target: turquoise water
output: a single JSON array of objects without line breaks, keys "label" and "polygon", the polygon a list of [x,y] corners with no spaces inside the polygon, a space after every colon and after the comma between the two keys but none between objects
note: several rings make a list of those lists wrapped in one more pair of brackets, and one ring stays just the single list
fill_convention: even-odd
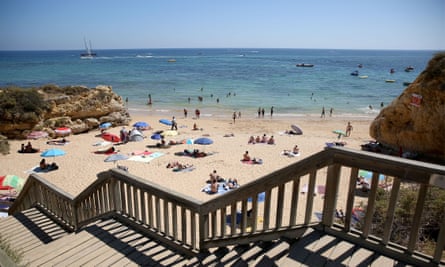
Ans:
[{"label": "turquoise water", "polygon": [[[95,86],[101,84],[111,85],[114,91],[128,101],[130,110],[172,114],[182,113],[183,108],[187,108],[189,112],[197,108],[201,109],[202,116],[230,116],[235,111],[240,111],[247,116],[255,116],[259,107],[265,108],[267,115],[273,105],[275,116],[292,116],[319,115],[324,105],[328,116],[330,107],[334,110],[334,116],[372,116],[378,113],[382,102],[386,105],[399,95],[405,89],[404,82],[412,82],[424,68],[435,52],[431,51],[396,51],[340,50],[279,49],[143,49],[139,50],[97,50],[98,57],[91,59],[80,59],[80,51],[0,51],[0,87],[15,85],[23,87],[31,87],[46,84]],[[363,79],[349,74],[356,70],[369,78]],[[313,68],[296,67],[297,63],[315,64]],[[413,72],[405,72],[404,68],[410,65],[415,67]],[[149,93],[154,103],[150,106],[146,105]],[[395,80],[395,83],[386,83],[387,79]],[[390,68],[395,68],[395,73],[390,74]],[[202,102],[198,101],[199,95],[203,98]],[[358,64],[363,64],[363,68],[358,68]],[[175,62],[168,61],[175,58]]]}]

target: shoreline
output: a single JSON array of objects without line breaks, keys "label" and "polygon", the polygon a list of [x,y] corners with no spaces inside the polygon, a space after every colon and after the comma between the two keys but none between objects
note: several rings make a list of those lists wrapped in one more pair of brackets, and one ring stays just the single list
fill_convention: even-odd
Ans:
[{"label": "shoreline", "polygon": [[[352,119],[344,117],[329,117],[322,119],[309,116],[297,117],[268,117],[261,119],[243,116],[234,123],[230,117],[203,117],[197,120],[191,117],[185,118],[181,115],[168,113],[156,114],[134,112],[130,110],[132,121],[130,125],[138,121],[147,121],[153,129],[143,132],[145,138],[140,142],[133,142],[115,146],[119,153],[131,156],[135,153],[147,151],[161,155],[148,162],[126,160],[113,163],[104,161],[107,155],[94,153],[98,148],[92,145],[101,141],[99,129],[82,134],[68,136],[69,143],[63,146],[47,145],[48,139],[29,140],[41,152],[50,148],[59,148],[66,151],[66,155],[53,158],[46,158],[48,163],[56,162],[60,169],[50,172],[37,174],[73,196],[77,195],[94,182],[98,173],[120,165],[128,167],[130,173],[141,178],[204,201],[214,197],[201,191],[213,170],[217,170],[218,174],[227,179],[236,178],[241,186],[256,179],[323,150],[327,142],[337,141],[337,135],[331,132],[337,129],[344,130],[348,121],[351,121],[354,128],[350,137],[344,137],[347,147],[360,150],[360,145],[369,141],[369,127],[371,119]],[[16,153],[20,146],[28,140],[10,140],[10,154],[2,156],[2,164],[0,168],[0,175],[14,174],[26,178],[42,158],[39,153],[29,154]],[[159,141],[150,138],[154,131],[171,129],[157,121],[162,118],[170,118],[176,115],[179,135],[167,137],[166,141],[174,140],[178,141],[203,137],[211,138],[215,143],[207,146],[181,144],[165,149],[152,147]],[[250,136],[261,136],[264,134],[275,137],[276,145],[260,144],[247,144]],[[210,155],[203,158],[194,158],[175,155],[186,149],[197,149]],[[194,169],[188,172],[174,172],[165,166],[172,162],[193,165]],[[260,165],[243,164],[239,161],[247,150],[252,157],[261,158],[264,163]],[[283,156],[282,151],[291,149],[297,144],[300,148],[300,156],[296,157]],[[303,135],[290,135],[283,133],[290,128],[290,124],[297,124],[303,131]],[[112,127],[106,131],[118,135],[122,127]],[[194,122],[201,130],[196,131],[192,130]]]}]

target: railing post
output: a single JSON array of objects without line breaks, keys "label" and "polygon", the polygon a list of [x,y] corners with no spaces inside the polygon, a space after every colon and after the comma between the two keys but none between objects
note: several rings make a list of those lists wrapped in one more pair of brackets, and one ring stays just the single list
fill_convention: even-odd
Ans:
[{"label": "railing post", "polygon": [[[207,236],[208,236],[209,222],[209,215],[207,214],[202,214],[200,210],[198,214],[199,218],[199,235],[198,233],[199,238],[198,242],[199,246],[199,250],[202,250],[204,247],[204,242]],[[215,235],[215,233],[213,233],[213,238]],[[212,223],[215,224],[215,222]],[[183,231],[185,230],[183,229],[182,229]]]},{"label": "railing post", "polygon": [[328,167],[326,186],[325,198],[323,212],[322,223],[324,226],[331,227],[333,223],[334,212],[335,210],[337,198],[340,176],[341,165],[337,164],[333,164]]}]

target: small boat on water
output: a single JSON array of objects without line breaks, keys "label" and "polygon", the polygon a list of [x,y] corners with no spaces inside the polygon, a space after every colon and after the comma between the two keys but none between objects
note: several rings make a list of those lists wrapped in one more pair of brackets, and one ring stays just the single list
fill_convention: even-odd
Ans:
[{"label": "small boat on water", "polygon": [[176,62],[176,59],[169,59],[168,62],[172,63]]},{"label": "small boat on water", "polygon": [[397,80],[388,79],[384,81],[387,83],[393,83]]},{"label": "small boat on water", "polygon": [[300,63],[301,64],[296,64],[296,67],[314,67],[314,64]]},{"label": "small boat on water", "polygon": [[414,67],[413,66],[409,66],[405,68],[405,72],[410,72],[414,70]]},{"label": "small boat on water", "polygon": [[366,75],[362,75],[358,77],[361,79],[366,79],[369,77]]},{"label": "small boat on water", "polygon": [[359,73],[356,69],[356,71],[351,72],[350,75],[354,76],[358,76],[359,74]]},{"label": "small boat on water", "polygon": [[88,45],[85,39],[84,38],[85,51],[86,49],[85,53],[81,53],[80,56],[81,59],[91,59],[97,56],[97,54],[96,53],[92,51],[91,40],[89,43],[89,47]]}]

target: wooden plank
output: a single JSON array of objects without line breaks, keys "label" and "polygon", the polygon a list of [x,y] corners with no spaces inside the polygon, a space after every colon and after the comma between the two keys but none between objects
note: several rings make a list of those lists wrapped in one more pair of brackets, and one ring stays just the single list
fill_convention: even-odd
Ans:
[{"label": "wooden plank", "polygon": [[230,221],[231,235],[235,235],[236,234],[237,222],[237,210],[236,203],[232,203],[231,207],[230,216],[231,220]]},{"label": "wooden plank", "polygon": [[136,188],[138,187],[133,187],[133,197],[134,209],[133,207],[134,212],[133,214],[135,219],[139,221],[141,221],[140,212],[140,202],[139,197],[138,199],[140,189]]},{"label": "wooden plank", "polygon": [[161,210],[160,199],[159,197],[155,195],[154,197],[155,201],[154,202],[155,205],[156,225],[155,227],[159,233],[161,226]]},{"label": "wooden plank", "polygon": [[292,226],[296,225],[298,208],[299,192],[300,183],[301,177],[299,176],[293,180],[293,185],[291,195],[292,193],[292,198],[291,202],[290,213],[289,225]]},{"label": "wooden plank", "polygon": [[[271,200],[272,192],[271,194],[272,188],[268,188],[270,189],[265,190],[265,197],[263,213],[264,215],[264,221],[263,226],[265,231],[266,230],[270,229],[271,213],[270,215],[271,207]],[[257,206],[258,204],[258,193],[256,193],[252,201],[253,205]],[[257,216],[253,217],[256,218],[256,217]]]},{"label": "wooden plank", "polygon": [[419,189],[416,206],[414,215],[413,216],[413,221],[411,225],[411,229],[408,242],[407,249],[408,253],[413,253],[415,248],[416,248],[416,243],[418,242],[418,238],[421,221],[423,210],[425,204],[425,200],[428,188],[428,184],[421,184]]},{"label": "wooden plank", "polygon": [[194,212],[190,212],[191,220],[191,245],[193,248],[197,248],[197,239],[196,239],[198,226],[197,225],[196,214]]},{"label": "wooden plank", "polygon": [[[141,217],[140,219],[142,223],[147,224],[147,212],[145,192],[144,190],[139,190],[139,194],[141,209]],[[176,215],[175,213],[174,215]]]},{"label": "wooden plank", "polygon": [[164,232],[167,236],[171,236],[169,232],[169,223],[170,215],[169,208],[169,204],[164,198],[163,203],[163,216],[164,214],[163,223],[163,227]]},{"label": "wooden plank", "polygon": [[311,222],[312,218],[313,206],[315,189],[316,181],[316,177],[317,169],[316,171],[315,169],[310,171],[309,179],[308,190],[306,198],[307,198],[306,203],[306,208],[305,215],[304,224],[307,225]]},{"label": "wooden plank", "polygon": [[282,184],[278,186],[278,194],[277,205],[276,209],[277,211],[276,215],[275,228],[279,228],[282,227],[283,215],[284,202],[285,184]]},{"label": "wooden plank", "polygon": [[354,201],[357,182],[358,172],[359,172],[358,168],[352,168],[351,171],[349,184],[348,191],[346,208],[346,212],[344,220],[344,231],[349,232],[351,228],[351,225],[352,211],[354,207]]},{"label": "wooden plank", "polygon": [[176,240],[178,240],[178,209],[176,203],[172,203],[172,224],[173,230],[172,228],[173,234],[173,238]]},{"label": "wooden plank", "polygon": [[185,207],[181,207],[181,217],[182,223],[181,227],[182,237],[182,242],[186,243],[187,237],[187,224],[186,209]]},{"label": "wooden plank", "polygon": [[323,211],[322,223],[326,226],[330,227],[333,223],[333,218],[336,205],[340,176],[341,165],[337,164],[329,165],[328,169],[326,181],[326,190]]},{"label": "wooden plank", "polygon": [[147,192],[147,197],[148,215],[148,225],[151,227],[153,227],[154,223],[154,211],[153,204],[154,206],[153,199],[153,195]]},{"label": "wooden plank", "polygon": [[[384,227],[382,240],[382,244],[387,245],[389,241],[393,222],[395,213],[395,210],[399,193],[400,185],[400,179],[396,177],[395,177],[393,182],[393,186],[392,186],[389,204],[386,214],[386,217]],[[378,173],[374,173],[372,178],[374,181],[374,179],[378,180]]]},{"label": "wooden plank", "polygon": [[226,235],[226,215],[227,217],[226,211],[226,207],[219,209],[220,213],[220,237],[225,237]]},{"label": "wooden plank", "polygon": [[378,179],[372,179],[371,184],[371,190],[369,191],[368,198],[368,203],[365,215],[364,224],[362,230],[362,235],[364,238],[368,238],[372,223],[372,220],[374,213],[376,201],[377,192],[378,188]]},{"label": "wooden plank", "polygon": [[248,219],[247,216],[248,212],[247,207],[247,201],[248,200],[244,199],[241,204],[241,211],[242,215],[241,222],[240,228],[241,226],[241,233],[244,234],[246,233],[246,230],[248,226],[247,219]]}]

